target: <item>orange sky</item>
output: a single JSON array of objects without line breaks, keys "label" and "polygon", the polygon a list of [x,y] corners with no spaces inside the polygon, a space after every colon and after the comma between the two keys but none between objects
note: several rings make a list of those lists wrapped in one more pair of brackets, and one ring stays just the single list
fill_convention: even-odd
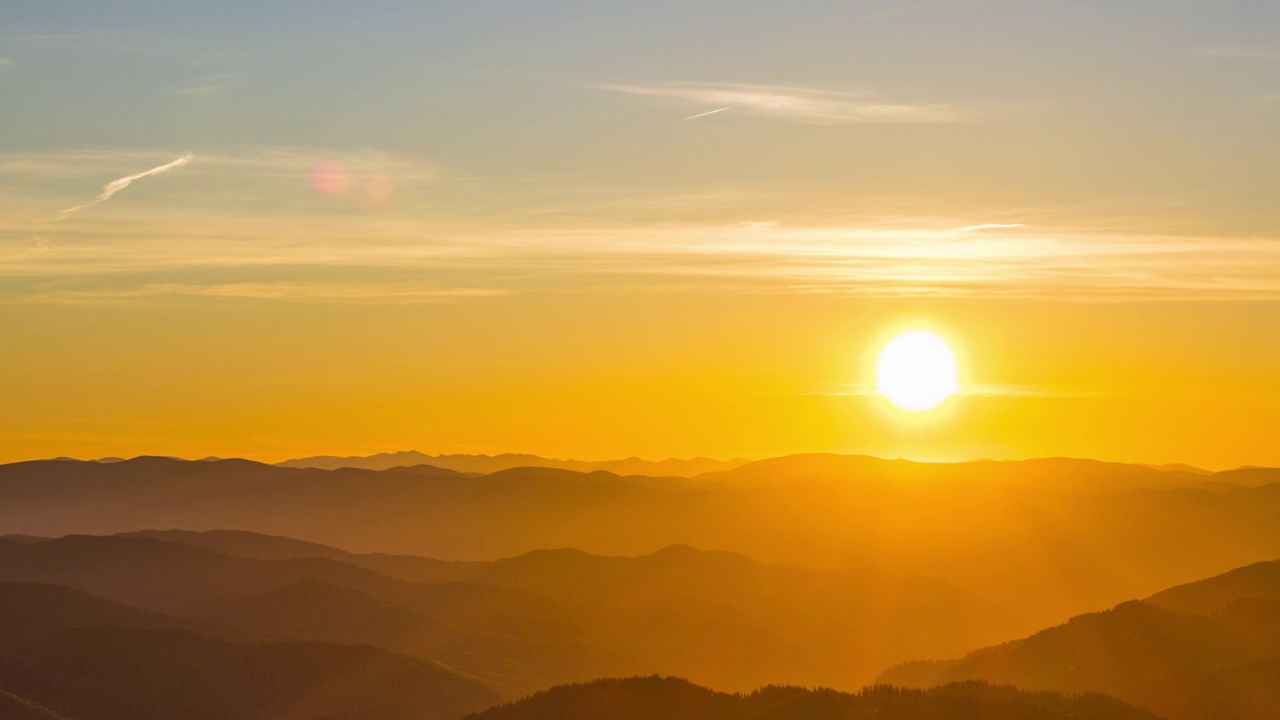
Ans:
[{"label": "orange sky", "polygon": [[[323,453],[520,451],[575,458],[772,455],[826,450],[931,459],[1065,455],[1214,467],[1280,463],[1280,236],[1272,191],[1279,183],[1280,12],[1271,4],[945,3],[809,0],[783,4],[659,3],[592,13],[570,0],[530,7],[501,0],[485,7],[391,2],[377,12],[347,8],[305,22],[273,5],[160,15],[144,2],[75,14],[25,7],[0,39],[0,98],[13,112],[0,139],[0,460],[163,454],[277,459]],[[875,353],[895,330],[924,326],[951,340],[962,360],[963,392],[936,413],[909,417],[868,394]]]}]

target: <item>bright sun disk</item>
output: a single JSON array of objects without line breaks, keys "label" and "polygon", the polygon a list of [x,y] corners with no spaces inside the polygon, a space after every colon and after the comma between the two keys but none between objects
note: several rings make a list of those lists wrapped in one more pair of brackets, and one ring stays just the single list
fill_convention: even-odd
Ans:
[{"label": "bright sun disk", "polygon": [[912,412],[923,412],[934,408],[959,391],[957,365],[954,353],[945,341],[933,333],[922,331],[911,331],[896,336],[881,350],[877,363],[876,381],[877,391],[897,407]]}]

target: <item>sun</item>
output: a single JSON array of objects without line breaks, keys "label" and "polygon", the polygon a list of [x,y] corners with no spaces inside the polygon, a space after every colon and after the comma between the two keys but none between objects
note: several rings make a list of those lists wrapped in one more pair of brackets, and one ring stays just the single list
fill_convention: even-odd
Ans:
[{"label": "sun", "polygon": [[876,379],[876,390],[898,408],[911,412],[923,412],[937,407],[959,391],[957,365],[955,355],[947,343],[937,335],[924,331],[912,331],[896,335],[881,351],[877,360]]}]

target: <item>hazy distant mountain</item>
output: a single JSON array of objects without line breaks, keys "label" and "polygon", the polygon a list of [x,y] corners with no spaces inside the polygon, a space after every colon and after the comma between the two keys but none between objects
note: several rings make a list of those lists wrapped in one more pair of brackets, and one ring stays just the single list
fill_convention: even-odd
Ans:
[{"label": "hazy distant mountain", "polygon": [[320,456],[290,460],[278,464],[283,467],[333,469],[348,467],[353,468],[380,470],[421,465],[429,465],[466,473],[489,474],[518,467],[537,467],[561,469],[582,472],[606,471],[619,475],[643,475],[655,477],[691,477],[705,473],[732,469],[747,463],[744,458],[724,461],[702,458],[649,461],[634,457],[619,460],[599,461],[564,460],[527,454],[503,454],[492,456],[479,454],[427,455],[413,450],[359,457]]},{"label": "hazy distant mountain", "polygon": [[1280,469],[1272,468],[1247,467],[1230,470],[1214,474],[1213,479],[1223,482],[1250,487],[1257,487],[1280,484]]},{"label": "hazy distant mountain", "polygon": [[535,600],[532,607],[517,593],[478,586],[438,586],[444,608],[430,614],[374,598],[351,589],[314,581],[302,581],[285,587],[210,607],[200,616],[240,630],[266,636],[370,645],[440,662],[494,683],[508,698],[560,683],[610,675],[628,675],[654,668],[621,651],[591,643],[582,630],[569,622],[544,616],[537,609],[547,603]]},{"label": "hazy distant mountain", "polygon": [[[843,572],[765,565],[740,555],[678,546],[638,558],[604,557],[571,550],[543,551],[489,563],[451,563],[420,558],[352,554],[308,543],[238,532],[153,531],[128,537],[70,537],[35,545],[0,544],[0,577],[64,583],[136,605],[198,618],[257,635],[367,644],[436,660],[526,692],[570,680],[653,671],[682,674],[719,688],[744,689],[779,680],[855,688],[887,664],[914,657],[959,652],[1008,635],[1007,612],[943,581],[873,572]],[[416,584],[374,573],[356,566],[404,571]],[[234,557],[210,551],[209,546],[246,556]]]},{"label": "hazy distant mountain", "polygon": [[511,705],[494,708],[471,717],[477,720],[727,720],[976,720],[1156,720],[1153,714],[1098,695],[1071,698],[1046,693],[1032,694],[1005,687],[992,687],[971,682],[925,691],[878,687],[851,694],[787,687],[768,687],[748,695],[725,695],[674,678],[643,678],[602,680],[588,684],[554,688]]},{"label": "hazy distant mountain", "polygon": [[1013,684],[1023,688],[1064,692],[1101,691],[1147,708],[1174,720],[1269,720],[1280,706],[1280,562],[1260,564],[1157,594],[1145,602],[1131,601],[1108,611],[1081,616],[1022,640],[981,650],[954,661],[911,663],[884,672],[879,681],[900,685],[922,687],[963,680]]},{"label": "hazy distant mountain", "polygon": [[[651,671],[653,667],[632,658],[624,650],[610,649],[583,641],[583,631],[571,622],[572,614],[549,599],[516,589],[457,583],[428,586],[405,582],[345,563],[319,557],[266,561],[225,555],[200,548],[137,537],[69,537],[27,546],[0,541],[0,580],[61,584],[132,606],[177,615],[196,626],[213,624],[258,636],[368,644],[430,660],[437,660],[505,687],[512,694],[605,675]],[[99,624],[140,624],[105,621]]]},{"label": "hazy distant mountain", "polygon": [[928,483],[949,486],[960,485],[971,488],[1013,487],[1028,489],[1080,492],[1101,492],[1149,488],[1162,489],[1202,485],[1206,479],[1204,471],[1184,466],[1157,468],[1147,466],[1068,458],[1051,458],[1015,461],[980,460],[950,463],[925,463],[855,455],[811,454],[780,457],[747,463],[732,469],[705,474],[700,479],[742,484],[769,484],[820,479],[891,479],[897,482]]},{"label": "hazy distant mountain", "polygon": [[[542,548],[575,547],[596,555],[642,556],[671,545],[724,549],[779,565],[880,571],[943,578],[1009,608],[1007,637],[1015,637],[1066,617],[1280,555],[1280,484],[1253,487],[1230,483],[1233,473],[1208,475],[1078,460],[929,464],[829,455],[773,459],[693,478],[655,478],[547,468],[516,468],[480,476],[426,466],[379,471],[297,469],[237,461],[186,462],[146,457],[115,464],[44,462],[0,466],[0,529],[41,537],[72,532],[108,534],[145,528],[236,529],[275,534],[357,551],[475,560],[517,556]],[[422,562],[386,559],[379,572],[421,570]]]},{"label": "hazy distant mountain", "polygon": [[28,544],[47,541],[53,539],[52,537],[24,535],[6,535],[0,536],[0,540],[5,540],[21,544]]}]

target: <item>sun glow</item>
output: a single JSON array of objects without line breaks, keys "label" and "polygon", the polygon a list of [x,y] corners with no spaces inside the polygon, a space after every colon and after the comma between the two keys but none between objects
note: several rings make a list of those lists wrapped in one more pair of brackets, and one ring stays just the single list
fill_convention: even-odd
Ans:
[{"label": "sun glow", "polygon": [[959,390],[957,365],[955,356],[948,344],[935,334],[923,331],[912,331],[895,336],[881,351],[877,362],[876,383],[877,391],[897,407],[912,412],[923,412],[937,407]]}]

